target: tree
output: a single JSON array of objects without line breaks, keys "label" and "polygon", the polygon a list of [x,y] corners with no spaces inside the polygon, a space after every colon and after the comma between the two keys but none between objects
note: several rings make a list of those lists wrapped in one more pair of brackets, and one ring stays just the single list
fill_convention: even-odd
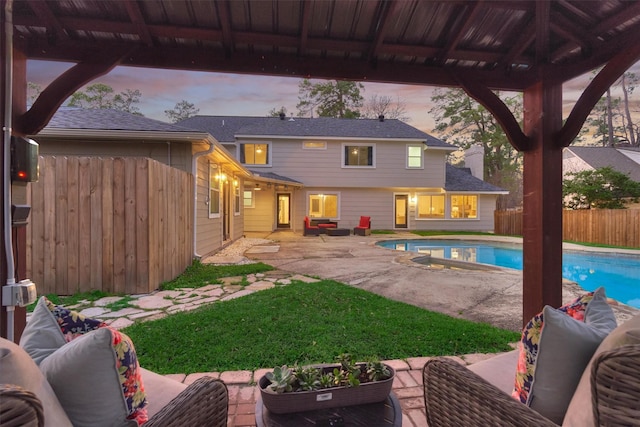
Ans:
[{"label": "tree", "polygon": [[271,117],[278,117],[282,114],[287,115],[287,109],[285,106],[281,106],[279,109],[275,108],[275,107],[268,112],[268,116]]},{"label": "tree", "polygon": [[382,115],[386,118],[391,119],[397,119],[406,122],[410,121],[410,118],[407,113],[405,102],[398,97],[395,101],[390,97],[385,95],[379,95],[375,94],[365,102],[362,109],[361,116],[365,118],[375,119]]},{"label": "tree", "polygon": [[356,118],[360,117],[360,113],[359,108],[362,107],[363,98],[360,92],[365,89],[362,83],[350,81],[330,81],[315,83],[311,83],[310,79],[303,79],[299,85],[299,101],[296,107],[298,110],[298,117],[313,116],[314,112],[321,117],[352,118]]},{"label": "tree", "polygon": [[41,94],[42,90],[41,86],[37,84],[32,82],[28,82],[27,87],[27,99],[29,104],[32,105],[36,100],[39,96]]},{"label": "tree", "polygon": [[134,104],[140,103],[141,91],[126,89],[126,91],[118,94],[114,94],[114,89],[110,86],[100,83],[96,83],[86,87],[85,91],[78,91],[71,95],[67,104],[68,106],[85,108],[90,109],[113,109],[132,113],[137,115],[141,115],[138,108]]},{"label": "tree", "polygon": [[115,95],[113,101],[113,108],[117,110],[122,111],[128,112],[135,115],[142,115],[139,109],[136,105],[142,95],[140,91],[136,89],[137,90],[126,89],[125,92]]},{"label": "tree", "polygon": [[567,173],[563,183],[563,190],[564,206],[570,209],[588,209],[592,208],[611,209],[624,209],[626,203],[640,201],[640,183],[632,180],[625,174],[608,167],[598,169]]},{"label": "tree", "polygon": [[181,100],[183,101],[178,102],[172,110],[164,110],[165,115],[169,118],[172,123],[176,123],[182,120],[195,116],[201,110],[195,108],[194,104],[190,103],[185,100]]},{"label": "tree", "polygon": [[[510,194],[498,197],[498,209],[502,209],[519,206],[522,202],[522,155],[513,148],[503,130],[493,115],[481,105],[474,101],[461,89],[437,89],[431,99],[434,104],[433,108],[429,111],[433,116],[437,124],[434,131],[444,140],[460,147],[465,150],[474,144],[481,144],[484,151],[484,180],[494,185],[507,189]],[[515,117],[522,117],[522,103],[521,94],[511,97],[502,97],[503,101],[511,110]]]},{"label": "tree", "polygon": [[593,130],[592,136],[598,141],[600,141],[602,146],[614,146],[619,139],[618,135],[624,131],[624,127],[614,125],[619,122],[619,114],[617,113],[620,105],[620,99],[611,97],[611,91],[607,89],[607,95],[601,98],[595,106],[585,123]]}]

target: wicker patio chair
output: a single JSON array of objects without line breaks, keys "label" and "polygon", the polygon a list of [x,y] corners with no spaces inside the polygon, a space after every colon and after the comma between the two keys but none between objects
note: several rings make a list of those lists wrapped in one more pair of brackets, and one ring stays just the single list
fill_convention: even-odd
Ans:
[{"label": "wicker patio chair", "polygon": [[424,396],[428,427],[484,427],[488,426],[513,427],[535,427],[556,426],[556,424],[537,413],[478,376],[459,363],[447,358],[436,358],[428,361],[423,368]]},{"label": "wicker patio chair", "polygon": [[[228,392],[226,386],[222,381],[209,377],[203,377],[196,380],[145,423],[145,427],[177,427],[194,426],[223,427],[227,426],[228,400]],[[44,426],[44,418],[42,405],[37,397],[32,393],[14,385],[0,384],[0,423],[3,427],[34,426]]]},{"label": "wicker patio chair", "polygon": [[35,394],[18,386],[9,384],[0,384],[0,424],[4,427],[21,427],[25,426],[34,427],[44,425],[44,416],[42,404]]},{"label": "wicker patio chair", "polygon": [[[501,426],[524,427],[555,426],[557,425],[500,390],[457,362],[447,358],[436,358],[428,361],[423,368],[424,394],[427,422],[430,427],[462,426],[469,427]],[[609,351],[604,351],[595,358],[591,366],[591,396],[592,408],[583,408],[593,412],[594,426],[636,426],[640,424],[640,345],[626,345]]]}]

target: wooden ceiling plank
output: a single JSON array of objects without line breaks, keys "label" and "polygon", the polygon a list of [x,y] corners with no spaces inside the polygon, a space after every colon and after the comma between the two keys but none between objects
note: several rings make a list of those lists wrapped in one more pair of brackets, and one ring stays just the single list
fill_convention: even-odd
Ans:
[{"label": "wooden ceiling plank", "polygon": [[220,26],[222,31],[222,43],[227,55],[233,54],[234,49],[234,40],[232,31],[231,20],[231,16],[228,1],[226,0],[223,0],[216,2]]},{"label": "wooden ceiling plank", "polygon": [[298,44],[298,56],[305,56],[307,49],[307,44],[309,33],[310,24],[311,8],[311,2],[303,1],[301,5],[301,19],[300,32]]},{"label": "wooden ceiling plank", "polygon": [[615,28],[636,18],[640,15],[640,2],[628,2],[625,8],[620,10],[619,12],[605,19],[600,20],[597,24],[594,30],[595,34],[601,34],[609,31],[613,28]]},{"label": "wooden ceiling plank", "polygon": [[390,21],[390,16],[395,16],[398,5],[398,0],[391,0],[382,3],[382,8],[375,20],[375,27],[373,30],[375,35],[372,43],[367,55],[367,59],[370,61],[376,58],[385,38]]},{"label": "wooden ceiling plank", "polygon": [[508,69],[512,67],[517,58],[523,54],[527,49],[535,40],[535,23],[531,22],[519,36],[513,44],[511,48],[506,55],[502,58],[501,63],[502,67]]},{"label": "wooden ceiling plank", "polygon": [[37,0],[29,0],[28,3],[30,8],[31,8],[38,18],[42,20],[47,29],[53,29],[57,38],[61,40],[65,40],[69,39],[69,36],[61,22],[58,20],[45,1]]},{"label": "wooden ceiling plank", "polygon": [[132,23],[135,25],[137,33],[142,41],[148,46],[152,46],[153,42],[152,38],[147,28],[146,22],[137,2],[133,0],[125,0],[125,7]]},{"label": "wooden ceiling plank", "polygon": [[465,11],[458,21],[459,23],[453,31],[454,33],[453,37],[448,38],[446,45],[442,48],[441,53],[438,54],[438,62],[441,66],[446,61],[457,47],[460,41],[466,33],[474,21],[483,3],[483,0],[479,0],[473,3],[465,3]]},{"label": "wooden ceiling plank", "polygon": [[551,7],[550,0],[541,0],[535,2],[535,15],[536,35],[535,39],[536,55],[536,63],[541,64],[545,64],[549,62],[549,55],[550,51],[549,47],[550,41],[550,11]]}]

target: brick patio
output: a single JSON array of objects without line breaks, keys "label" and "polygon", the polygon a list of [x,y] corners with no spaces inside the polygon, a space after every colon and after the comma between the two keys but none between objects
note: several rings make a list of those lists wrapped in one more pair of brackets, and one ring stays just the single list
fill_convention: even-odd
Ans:
[{"label": "brick patio", "polygon": [[[255,406],[259,393],[256,383],[269,369],[262,369],[254,371],[238,371],[203,373],[197,373],[188,375],[180,374],[172,374],[167,376],[179,381],[189,384],[203,376],[211,376],[223,380],[229,389],[229,410],[228,427],[256,427],[255,414]],[[384,361],[395,369],[396,375],[393,385],[393,390],[401,404],[403,415],[402,425],[406,427],[427,427],[422,388],[422,368],[429,357],[418,357],[405,360]],[[494,354],[473,354],[452,358],[462,364],[468,365],[494,356]]]}]

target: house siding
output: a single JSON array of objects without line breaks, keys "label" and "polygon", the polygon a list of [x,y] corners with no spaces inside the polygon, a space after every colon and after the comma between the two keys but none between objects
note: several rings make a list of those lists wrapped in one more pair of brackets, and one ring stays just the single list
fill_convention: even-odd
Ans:
[{"label": "house siding", "polygon": [[245,212],[246,212],[244,224],[245,231],[254,232],[269,232],[275,230],[275,194],[273,190],[267,189],[262,189],[259,191],[254,191],[254,208],[246,208]]},{"label": "house siding", "polygon": [[[396,194],[406,194],[410,196],[418,192],[415,188],[404,188],[360,189],[340,187],[336,188],[320,187],[312,188],[306,187],[297,192],[298,196],[295,201],[295,210],[303,214],[293,216],[293,227],[294,231],[302,232],[304,216],[308,214],[308,194],[313,193],[339,193],[340,206],[337,219],[339,228],[347,228],[351,229],[358,225],[360,216],[371,216],[372,229],[379,229],[390,230],[394,229],[395,221],[394,203]],[[429,230],[433,229],[448,230],[493,231],[494,221],[494,214],[496,195],[479,194],[478,199],[478,219],[416,220],[415,204],[409,203],[408,224],[407,230]],[[447,198],[451,195],[461,193],[448,193]]]},{"label": "house siding", "polygon": [[[406,149],[407,141],[369,141],[375,145],[375,168],[342,167],[342,156],[343,144],[355,143],[362,144],[363,140],[353,140],[327,141],[327,148],[323,150],[302,149],[302,140],[271,139],[271,166],[245,165],[252,170],[272,172],[303,182],[307,187],[387,187],[392,182],[394,186],[412,187],[419,183],[421,187],[443,187],[445,178],[445,165],[447,152],[438,150],[424,151],[424,169],[406,169]],[[252,142],[252,140],[240,140],[238,144]]]}]

